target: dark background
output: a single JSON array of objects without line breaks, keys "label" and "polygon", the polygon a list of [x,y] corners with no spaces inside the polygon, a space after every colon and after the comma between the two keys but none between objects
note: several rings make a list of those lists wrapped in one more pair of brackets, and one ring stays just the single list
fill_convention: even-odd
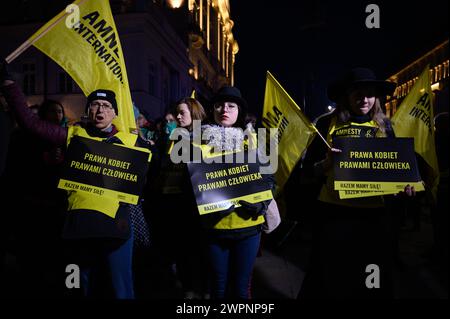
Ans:
[{"label": "dark background", "polygon": [[[236,57],[235,72],[235,85],[240,88],[249,103],[251,110],[259,115],[262,109],[265,85],[266,70],[270,71],[303,110],[311,119],[327,111],[327,107],[330,103],[326,96],[326,88],[329,82],[349,68],[360,66],[372,68],[379,78],[385,79],[403,68],[448,38],[448,1],[437,0],[421,1],[360,1],[329,1],[319,0],[279,1],[275,2],[261,1],[230,0],[231,17],[234,22],[233,32],[240,49]],[[370,13],[366,13],[366,6],[372,2],[380,7],[380,29],[367,29],[365,22]]]},{"label": "dark background", "polygon": [[[270,71],[302,109],[308,117],[312,119],[325,112],[330,103],[326,96],[326,88],[329,82],[351,67],[362,66],[372,68],[379,78],[385,79],[399,71],[448,38],[448,0],[411,1],[403,0],[348,0],[344,1],[322,0],[255,1],[247,0],[230,0],[231,20],[234,20],[233,34],[239,45],[235,66],[235,85],[240,88],[244,96],[248,101],[252,112],[258,115],[262,112],[265,85],[266,71]],[[41,21],[46,21],[62,10],[71,0],[24,0],[20,1],[3,1],[0,6],[0,25],[21,21],[31,21],[39,16]],[[372,3],[378,5],[380,10],[380,29],[367,29],[365,22],[370,13],[366,13],[366,6]]]}]

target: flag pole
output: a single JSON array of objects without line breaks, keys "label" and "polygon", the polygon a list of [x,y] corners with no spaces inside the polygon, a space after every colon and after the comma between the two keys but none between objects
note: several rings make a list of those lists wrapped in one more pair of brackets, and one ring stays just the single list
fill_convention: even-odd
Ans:
[{"label": "flag pole", "polygon": [[316,132],[320,137],[329,149],[331,150],[332,148],[331,146],[322,135],[315,126],[315,125],[311,123],[312,127],[314,128]]},{"label": "flag pole", "polygon": [[38,40],[47,33],[67,15],[67,13],[63,15],[53,23],[46,28],[45,30],[32,40],[30,41],[29,39],[27,40],[23,43],[14,51],[9,55],[5,59],[8,64],[10,63],[23,53],[26,50],[31,46]]},{"label": "flag pole", "polygon": [[[270,72],[270,71],[267,70],[267,75],[270,76],[279,87],[289,98],[297,107],[300,112],[301,110],[301,109],[295,102],[281,85]],[[332,148],[330,145],[317,129],[314,124],[309,121],[308,121],[314,129],[316,132],[324,142],[329,149],[331,150]]]},{"label": "flag pole", "polygon": [[[7,56],[5,60],[8,64],[12,62],[13,61],[31,46],[38,40],[41,38],[60,22],[63,18],[65,18],[68,14],[73,12],[74,11],[69,12],[65,11],[64,14],[51,24],[45,29],[37,36],[31,40],[29,39],[24,42],[15,50],[9,55]],[[80,5],[86,1],[87,0],[83,0],[76,5]]]},{"label": "flag pole", "polygon": [[29,40],[26,40],[25,42],[20,45],[17,49],[5,58],[6,63],[10,63],[22,53],[30,46],[31,46],[31,44]]}]

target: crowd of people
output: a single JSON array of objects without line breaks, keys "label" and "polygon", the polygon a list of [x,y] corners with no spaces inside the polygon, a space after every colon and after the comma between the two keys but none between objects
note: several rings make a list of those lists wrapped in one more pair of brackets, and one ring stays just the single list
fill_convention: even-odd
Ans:
[{"label": "crowd of people", "polygon": [[[204,107],[196,98],[184,97],[162,118],[153,120],[146,117],[143,110],[134,109],[137,127],[135,134],[118,131],[112,122],[119,114],[115,93],[102,87],[87,96],[86,111],[87,120],[69,126],[62,103],[46,100],[33,112],[19,86],[10,76],[4,63],[0,72],[0,83],[4,100],[0,109],[2,134],[0,184],[4,207],[0,232],[0,255],[2,278],[9,272],[4,261],[6,254],[15,256],[19,281],[16,296],[56,298],[105,298],[130,299],[158,296],[157,291],[177,282],[181,292],[167,297],[197,299],[251,298],[252,271],[261,245],[262,227],[270,201],[254,203],[243,201],[219,212],[200,216],[186,163],[174,163],[170,157],[174,140],[170,138],[176,128],[185,128],[193,138],[193,121],[198,120],[203,124],[201,129],[210,138],[199,145],[202,152],[235,152],[249,147],[248,135],[241,133],[246,130],[255,135],[256,117],[249,114],[247,102],[236,87],[223,86]],[[329,149],[317,137],[294,172],[309,188],[304,200],[314,207],[312,253],[306,278],[299,294],[299,298],[392,298],[392,268],[395,261],[395,238],[399,207],[418,197],[413,187],[408,186],[397,196],[377,196],[348,200],[340,200],[333,188],[332,156],[338,149]],[[76,136],[118,144],[148,148],[153,153],[144,189],[137,205],[126,204],[117,200],[76,191],[64,191],[56,187],[69,143]],[[381,100],[395,89],[395,83],[377,80],[371,69],[354,69],[329,87],[329,99],[337,103],[337,110],[317,121],[317,128],[332,146],[337,131],[356,126],[369,134],[361,134],[358,138],[396,138],[389,120],[383,113]],[[441,162],[442,177],[438,202],[433,209],[436,225],[441,224],[448,206],[448,163]],[[383,289],[369,290],[365,285],[365,266],[376,263],[382,270]],[[66,267],[69,263],[80,266],[81,289],[68,289],[66,285]],[[440,119],[436,138],[443,142],[448,136],[448,114]],[[444,242],[447,232],[441,228],[436,231],[436,241],[440,254],[448,253]],[[273,190],[275,181],[272,175],[265,175],[261,182]],[[149,268],[160,275],[160,283],[154,283],[148,277]],[[302,200],[302,194],[296,194],[296,200]],[[14,292],[2,291],[4,296]]]}]

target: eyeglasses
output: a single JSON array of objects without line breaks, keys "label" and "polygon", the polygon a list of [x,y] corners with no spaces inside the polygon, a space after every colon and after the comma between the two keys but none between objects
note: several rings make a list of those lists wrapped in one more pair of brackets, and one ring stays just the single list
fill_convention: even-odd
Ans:
[{"label": "eyeglasses", "polygon": [[238,105],[233,103],[234,104],[228,103],[226,104],[215,104],[214,107],[215,110],[220,111],[223,109],[224,110],[228,110],[229,112],[233,112],[237,110],[238,109]]},{"label": "eyeglasses", "polygon": [[98,110],[101,106],[105,111],[109,111],[113,110],[113,106],[111,104],[94,102],[92,104],[91,102],[89,108],[94,111]]}]

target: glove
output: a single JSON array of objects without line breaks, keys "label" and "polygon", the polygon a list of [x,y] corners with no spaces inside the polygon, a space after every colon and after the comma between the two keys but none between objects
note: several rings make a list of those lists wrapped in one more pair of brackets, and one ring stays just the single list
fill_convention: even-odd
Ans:
[{"label": "glove", "polygon": [[235,209],[235,205],[231,205],[228,209],[221,211],[220,211],[213,213],[217,216],[219,215],[223,217],[224,217],[232,213]]},{"label": "glove", "polygon": [[2,82],[6,80],[10,80],[13,81],[13,79],[11,75],[8,70],[8,65],[6,61],[4,59],[0,64],[0,81]]},{"label": "glove", "polygon": [[252,217],[257,217],[261,215],[265,214],[266,211],[268,206],[265,201],[256,203],[250,203],[246,201],[240,200],[239,203],[246,213]]}]

